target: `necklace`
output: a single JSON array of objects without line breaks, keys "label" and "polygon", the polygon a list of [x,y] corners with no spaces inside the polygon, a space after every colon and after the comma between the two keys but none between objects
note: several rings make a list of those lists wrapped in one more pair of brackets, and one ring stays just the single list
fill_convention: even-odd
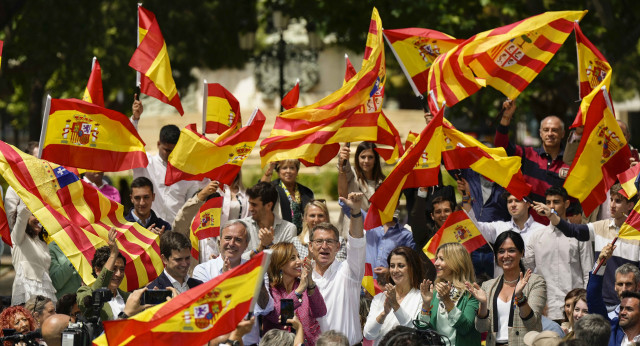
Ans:
[{"label": "necklace", "polygon": [[519,278],[517,278],[513,280],[504,280],[504,283],[509,284],[517,283],[519,280]]}]

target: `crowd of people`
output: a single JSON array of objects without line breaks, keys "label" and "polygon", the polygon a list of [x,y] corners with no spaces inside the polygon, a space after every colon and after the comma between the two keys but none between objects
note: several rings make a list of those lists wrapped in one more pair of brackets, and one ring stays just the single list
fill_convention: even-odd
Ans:
[{"label": "crowd of people", "polygon": [[[121,195],[100,172],[86,173],[82,179],[115,201],[131,199],[132,208],[124,217],[158,234],[164,271],[149,285],[129,293],[121,289],[128,260],[119,252],[115,229],[109,232],[107,246],[96,249],[91,264],[96,281],[86,286],[57,243],[46,243],[47,232],[10,187],[4,197],[11,232],[13,265],[16,273],[10,305],[0,315],[3,337],[12,328],[18,335],[41,330],[40,344],[59,345],[61,331],[71,322],[100,317],[101,321],[130,318],[146,308],[139,300],[146,290],[169,289],[174,297],[239,266],[261,251],[271,251],[270,262],[253,310],[233,331],[210,341],[209,345],[481,345],[640,345],[640,241],[617,238],[618,232],[639,198],[626,198],[618,183],[609,190],[607,202],[591,215],[582,215],[579,204],[562,187],[580,130],[570,134],[566,143],[563,120],[551,115],[540,122],[541,147],[535,148],[516,145],[509,140],[509,126],[516,110],[514,101],[506,100],[494,141],[511,155],[522,157],[522,171],[533,192],[523,200],[469,169],[453,172],[441,170],[440,185],[404,190],[406,212],[401,213],[400,201],[392,221],[365,231],[363,222],[370,205],[369,200],[385,178],[374,142],[358,143],[352,164],[350,145],[343,145],[338,154],[337,174],[340,215],[332,224],[326,200],[315,199],[313,187],[299,184],[300,161],[286,160],[270,164],[259,181],[246,189],[240,172],[230,187],[214,181],[184,181],[168,186],[164,184],[168,157],[179,139],[180,129],[172,124],[162,127],[157,145],[158,155],[149,155],[149,166],[134,170],[129,196]],[[423,248],[456,209],[465,212],[488,244],[470,253],[462,242],[440,243],[433,259],[427,258]],[[199,258],[191,258],[190,226],[200,207],[212,197],[223,197],[220,235],[199,241]],[[362,287],[367,265],[379,288],[374,297]],[[100,289],[111,296],[98,310],[93,307],[91,298]],[[142,102],[134,100],[132,122],[137,127],[143,111]],[[443,185],[442,174],[455,176],[456,186]],[[38,147],[31,144],[24,151],[36,156]],[[625,123],[619,123],[627,136]]]}]

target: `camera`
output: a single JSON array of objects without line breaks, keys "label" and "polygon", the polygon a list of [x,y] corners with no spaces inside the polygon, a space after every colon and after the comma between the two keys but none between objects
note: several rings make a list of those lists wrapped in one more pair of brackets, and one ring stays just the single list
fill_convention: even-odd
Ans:
[{"label": "camera", "polygon": [[111,291],[105,288],[99,288],[94,291],[91,297],[87,297],[87,301],[84,302],[87,307],[87,312],[85,317],[80,318],[77,323],[69,323],[69,325],[62,333],[62,346],[79,346],[92,345],[92,341],[100,335],[103,331],[102,322],[100,316],[100,311],[105,303],[112,299],[113,295]]},{"label": "camera", "polygon": [[14,329],[3,329],[3,337],[0,337],[0,343],[5,342],[10,342],[14,345],[21,342],[28,346],[39,345],[37,339],[43,338],[41,334],[40,329],[24,334],[16,334]]}]

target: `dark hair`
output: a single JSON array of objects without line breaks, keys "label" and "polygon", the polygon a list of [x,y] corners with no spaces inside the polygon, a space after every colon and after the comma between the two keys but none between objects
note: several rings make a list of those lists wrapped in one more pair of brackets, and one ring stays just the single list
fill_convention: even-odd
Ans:
[{"label": "dark hair", "polygon": [[[45,236],[49,236],[45,228],[41,225],[42,230],[38,233],[33,229],[29,223],[27,223],[26,227],[25,232],[29,237],[33,238],[37,236],[41,241],[46,242],[45,237]],[[30,214],[30,217],[34,215]]]},{"label": "dark hair", "polygon": [[170,258],[173,250],[179,251],[185,249],[191,250],[192,246],[190,240],[184,235],[176,231],[166,231],[160,238],[160,252],[166,259]]},{"label": "dark hair", "polygon": [[561,186],[550,186],[545,192],[545,197],[550,196],[561,196],[563,200],[563,201],[567,201],[569,198],[569,196],[565,188]]},{"label": "dark hair", "polygon": [[[410,285],[413,288],[419,289],[419,288],[424,276],[422,270],[422,266],[417,252],[410,248],[405,246],[399,246],[394,249],[390,252],[388,256],[387,261],[388,268],[390,268],[390,260],[393,255],[399,256],[403,256],[408,266],[409,272],[411,276],[411,280]],[[389,275],[389,282],[395,285],[395,283]]]},{"label": "dark hair", "polygon": [[257,184],[248,189],[246,193],[249,198],[253,199],[260,198],[263,204],[264,205],[270,202],[272,202],[271,210],[273,211],[277,201],[278,197],[278,193],[275,187],[271,183],[267,182],[258,182]]},{"label": "dark hair", "polygon": [[569,206],[566,210],[566,216],[571,216],[575,215],[582,214],[583,210],[580,204],[578,203],[573,203],[569,205]]},{"label": "dark hair", "polygon": [[638,201],[638,194],[636,194],[632,197],[628,199],[619,191],[623,190],[622,186],[620,183],[616,183],[611,187],[610,192],[611,195],[617,194],[621,196],[627,201],[632,203],[635,205]]},{"label": "dark hair", "polygon": [[611,328],[609,323],[603,316],[592,313],[584,316],[574,323],[573,329],[575,338],[580,340],[584,340],[588,345],[606,345],[610,337]]},{"label": "dark hair", "polygon": [[640,300],[640,292],[630,291],[624,291],[620,294],[620,298],[622,299],[627,298],[634,298]]},{"label": "dark hair", "polygon": [[71,311],[73,307],[77,302],[76,301],[76,297],[77,299],[76,293],[68,293],[70,294],[66,294],[59,298],[59,299],[56,306],[56,313],[60,314],[71,315]]},{"label": "dark hair", "polygon": [[154,193],[154,189],[153,184],[150,179],[149,179],[145,177],[139,177],[135,179],[134,179],[131,184],[131,189],[135,188],[148,187],[151,189],[151,193]]},{"label": "dark hair", "polygon": [[449,203],[453,213],[454,209],[455,211],[456,203],[450,199],[446,198],[445,197],[440,195],[435,197],[431,200],[431,212],[433,212],[435,205],[447,201],[445,202],[449,202]]},{"label": "dark hair", "polygon": [[159,140],[161,143],[170,144],[176,144],[178,141],[180,134],[180,129],[175,125],[169,124],[171,125],[166,125],[161,128],[160,133]]},{"label": "dark hair", "polygon": [[[493,246],[494,256],[497,265],[498,253],[501,246],[507,239],[511,239],[515,246],[517,250],[521,253],[522,257],[524,257],[525,246],[524,241],[520,234],[511,230],[508,230],[498,235]],[[526,272],[521,259],[519,265],[521,271]]]},{"label": "dark hair", "polygon": [[400,325],[398,325],[385,334],[378,345],[382,346],[414,346],[423,345],[424,341],[420,337],[416,329]]},{"label": "dark hair", "polygon": [[[110,250],[109,246],[104,246],[97,249],[91,262],[92,268],[92,276],[97,277],[95,270],[95,268],[102,269],[110,256]],[[122,259],[126,266],[126,259],[120,252],[118,258]]]},{"label": "dark hair", "polygon": [[366,183],[366,178],[363,171],[359,164],[359,157],[362,152],[366,150],[372,150],[374,155],[374,165],[372,169],[372,177],[376,184],[376,185],[380,182],[385,179],[385,175],[382,172],[380,160],[380,156],[375,149],[376,147],[374,142],[362,142],[357,146],[355,154],[355,162],[354,166],[357,179],[363,183]]},{"label": "dark hair", "polygon": [[34,149],[39,148],[39,142],[37,141],[29,141],[26,146],[23,150],[26,153],[30,155],[34,155],[33,154]]},{"label": "dark hair", "polygon": [[332,231],[334,234],[337,240],[339,241],[339,232],[337,228],[333,225],[331,223],[325,222],[321,222],[311,229],[309,236],[309,241],[313,241],[313,236],[316,230],[319,230],[317,229]]},{"label": "dark hair", "polygon": [[[586,294],[586,290],[583,288],[574,288],[566,294],[566,295],[564,299],[565,304],[567,300],[573,299],[581,295],[582,294]],[[565,322],[569,322],[569,318],[563,308],[563,312],[564,320]]]}]

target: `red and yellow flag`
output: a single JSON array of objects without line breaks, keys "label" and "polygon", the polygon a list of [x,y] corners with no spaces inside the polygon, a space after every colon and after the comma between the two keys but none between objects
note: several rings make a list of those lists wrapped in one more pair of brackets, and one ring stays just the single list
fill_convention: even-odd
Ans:
[{"label": "red and yellow flag", "polygon": [[372,297],[377,294],[382,292],[382,290],[375,279],[373,277],[373,272],[371,263],[365,263],[365,273],[362,282],[362,286]]},{"label": "red and yellow flag", "polygon": [[300,159],[306,162],[315,163],[319,161],[318,157],[324,146],[341,142],[364,141],[375,141],[378,133],[378,114],[356,113],[361,106],[366,104],[384,85],[386,79],[385,68],[384,46],[382,40],[382,23],[375,7],[371,18],[362,68],[356,75],[335,92],[314,104],[285,111],[278,116],[269,137],[261,141],[261,161],[263,166],[269,162],[290,159]]},{"label": "red and yellow flag", "polygon": [[294,86],[283,98],[281,102],[283,108],[287,110],[296,107],[298,103],[299,99],[300,89],[299,84],[299,80],[297,80],[295,85]]},{"label": "red and yellow flag", "polygon": [[98,61],[96,57],[94,57],[93,60],[91,72],[86,88],[84,92],[83,101],[95,104],[101,107],[104,107],[104,101],[102,81],[101,73],[101,69]]},{"label": "red and yellow flag", "polygon": [[[576,39],[578,70],[580,99],[584,98],[595,89],[599,89],[605,86],[609,91],[611,78],[609,76],[612,72],[611,66],[606,59],[601,53],[588,39],[582,32],[578,23],[574,23],[574,28]],[[584,115],[580,109],[571,127],[583,126],[586,120]]]},{"label": "red and yellow flag", "polygon": [[[581,111],[585,116],[584,131],[577,151],[564,184],[565,188],[570,195],[580,200],[585,215],[589,215],[594,209],[605,201],[607,192],[616,180],[616,176],[629,168],[631,153],[625,137],[616,120],[606,87],[595,89],[581,101]],[[611,74],[607,74],[606,79],[610,78]]]},{"label": "red and yellow flag", "polygon": [[139,44],[130,61],[129,65],[140,73],[140,87],[142,92],[163,102],[171,105],[175,107],[182,116],[184,113],[172,74],[167,47],[155,16],[152,12],[138,5],[138,20],[139,24],[138,31]]},{"label": "red and yellow flag", "polygon": [[407,75],[417,91],[422,94],[428,91],[428,73],[436,58],[440,55],[445,53],[464,41],[435,30],[416,28],[407,28],[403,29],[384,30],[384,34],[402,68]]},{"label": "red and yellow flag", "polygon": [[11,238],[11,230],[9,227],[6,211],[4,205],[3,198],[0,198],[0,235],[3,241],[7,244],[12,247],[13,246]]},{"label": "red and yellow flag", "polygon": [[145,144],[132,124],[124,114],[76,99],[51,99],[41,157],[46,160],[62,165],[96,171],[111,172],[127,170],[147,166],[148,160],[144,148]]},{"label": "red and yellow flag", "polygon": [[100,345],[169,345],[183,344],[188,345],[201,345],[216,337],[233,331],[255,304],[265,270],[268,265],[268,256],[261,252],[247,262],[213,279],[187,291],[165,303],[154,306],[126,320],[104,321],[104,336],[93,341]]},{"label": "red and yellow flag", "polygon": [[438,247],[442,244],[449,243],[459,243],[465,247],[470,253],[487,243],[485,239],[464,211],[460,210],[451,214],[439,230],[428,242],[423,249],[424,253],[434,262]]},{"label": "red and yellow flag", "polygon": [[521,199],[529,194],[531,190],[531,186],[526,182],[521,171],[521,161],[520,157],[507,156],[504,148],[489,148],[471,136],[456,129],[452,125],[448,123],[443,126],[444,136],[444,146],[442,154],[442,159],[446,169],[449,170],[470,168],[481,175],[503,187],[508,191],[519,199]]},{"label": "red and yellow flag", "polygon": [[640,172],[640,165],[636,165],[617,175],[617,178],[621,185],[623,189],[621,192],[628,200],[637,194]]},{"label": "red and yellow flag", "polygon": [[206,133],[211,134],[221,134],[231,128],[239,129],[242,123],[239,103],[232,93],[218,83],[204,83],[206,99]]},{"label": "red and yellow flag", "polygon": [[630,213],[623,225],[621,226],[619,231],[618,236],[623,239],[629,239],[640,240],[640,202],[638,202]]},{"label": "red and yellow flag", "polygon": [[127,291],[141,287],[156,278],[164,270],[159,253],[159,241],[157,235],[137,224],[124,220],[122,205],[110,200],[97,190],[63,167],[24,153],[12,146],[0,141],[0,173],[44,227],[49,234],[49,239],[55,241],[81,276],[85,284],[90,285],[94,282],[91,263],[97,248],[107,245],[108,232],[111,227],[116,228],[119,251],[126,259],[125,277],[120,287]]},{"label": "red and yellow flag", "polygon": [[205,202],[194,219],[191,228],[191,232],[200,240],[212,237],[216,237],[219,236],[221,224],[220,225],[221,220],[222,206],[224,197],[215,197],[217,198],[212,198]]},{"label": "red and yellow flag", "polygon": [[190,124],[183,129],[177,144],[169,157],[165,179],[165,184],[170,185],[181,180],[195,180],[199,181],[205,178],[218,181],[222,184],[231,185],[246,158],[248,157],[260,135],[261,131],[266,119],[261,111],[257,110],[256,114],[249,124],[233,134],[225,136],[229,131],[225,132],[214,141],[197,132],[195,124]]},{"label": "red and yellow flag", "polygon": [[438,184],[438,174],[440,170],[441,154],[443,141],[442,136],[443,108],[424,129],[410,148],[406,151],[392,171],[378,188],[370,200],[370,207],[364,222],[364,228],[368,230],[384,224],[391,221],[402,189],[423,186],[432,186]]},{"label": "red and yellow flag", "polygon": [[345,54],[345,71],[344,82],[343,84],[348,82],[351,78],[355,76],[357,73],[347,54]]},{"label": "red and yellow flag", "polygon": [[0,64],[2,59],[3,41],[0,40]]}]

